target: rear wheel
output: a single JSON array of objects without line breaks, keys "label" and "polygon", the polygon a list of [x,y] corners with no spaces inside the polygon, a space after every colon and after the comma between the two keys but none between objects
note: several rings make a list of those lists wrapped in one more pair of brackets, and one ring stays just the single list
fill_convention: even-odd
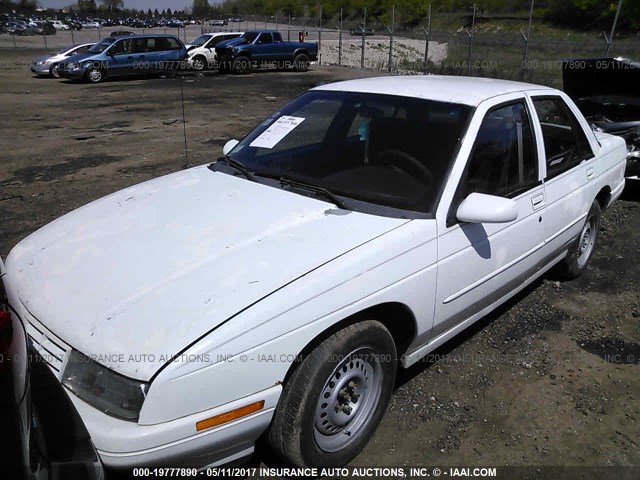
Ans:
[{"label": "rear wheel", "polygon": [[296,55],[293,61],[294,70],[300,72],[304,72],[308,71],[309,67],[309,60],[307,55],[302,53]]},{"label": "rear wheel", "polygon": [[592,256],[597,240],[601,217],[601,209],[598,200],[595,200],[592,205],[587,215],[585,222],[579,235],[576,241],[569,251],[566,258],[561,261],[555,268],[553,273],[559,278],[567,280],[571,280],[579,277],[586,268]]},{"label": "rear wheel", "polygon": [[372,436],[381,420],[392,394],[397,366],[395,343],[390,333],[380,322],[369,320],[348,326],[332,335],[317,346],[300,364],[286,383],[266,440],[270,449],[285,463],[298,466],[341,466],[346,464],[361,452]]}]

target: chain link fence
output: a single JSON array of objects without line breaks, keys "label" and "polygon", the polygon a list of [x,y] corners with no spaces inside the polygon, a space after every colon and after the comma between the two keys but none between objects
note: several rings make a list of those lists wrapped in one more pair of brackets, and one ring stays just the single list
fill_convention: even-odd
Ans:
[{"label": "chain link fence", "polygon": [[[96,42],[115,31],[126,30],[138,33],[161,33],[174,34],[187,43],[202,33],[218,31],[242,31],[258,29],[272,29],[280,31],[285,40],[316,42],[319,48],[318,64],[371,69],[402,74],[441,74],[495,77],[526,81],[560,87],[562,59],[572,58],[619,56],[640,60],[640,33],[623,35],[615,34],[615,21],[610,33],[556,31],[544,25],[533,16],[533,7],[528,15],[517,17],[481,16],[476,9],[466,12],[431,14],[431,8],[423,24],[411,25],[402,22],[402,11],[393,7],[384,17],[389,21],[385,23],[367,21],[366,8],[360,15],[351,13],[347,20],[345,12],[324,21],[321,13],[316,17],[297,18],[286,15],[241,14],[242,20],[219,26],[210,25],[208,20],[182,28],[160,28],[142,29],[119,27],[74,31],[57,31],[56,35],[18,36],[7,34],[0,35],[0,48],[57,50],[72,44]],[[503,32],[491,20],[508,21],[511,27]]]}]

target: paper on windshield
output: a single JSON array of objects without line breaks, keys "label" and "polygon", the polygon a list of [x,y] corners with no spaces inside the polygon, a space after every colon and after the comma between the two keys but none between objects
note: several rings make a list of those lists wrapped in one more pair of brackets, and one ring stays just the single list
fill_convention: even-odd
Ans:
[{"label": "paper on windshield", "polygon": [[271,149],[294,129],[306,119],[302,117],[285,116],[287,115],[279,117],[276,121],[254,140],[250,144],[251,147],[255,147]]}]

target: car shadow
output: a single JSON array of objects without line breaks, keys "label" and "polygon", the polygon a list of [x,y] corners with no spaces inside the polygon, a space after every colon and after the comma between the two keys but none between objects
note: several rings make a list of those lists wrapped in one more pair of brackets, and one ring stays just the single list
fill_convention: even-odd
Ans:
[{"label": "car shadow", "polygon": [[623,200],[629,201],[640,202],[640,179],[631,179],[627,178],[626,181],[625,187],[622,194],[620,198]]},{"label": "car shadow", "polygon": [[542,276],[502,305],[477,321],[472,325],[466,328],[461,332],[431,352],[413,365],[406,369],[400,368],[397,375],[394,391],[396,391],[429,369],[435,364],[437,364],[439,359],[444,358],[473,337],[496,319],[500,317],[542,285],[547,276]]}]

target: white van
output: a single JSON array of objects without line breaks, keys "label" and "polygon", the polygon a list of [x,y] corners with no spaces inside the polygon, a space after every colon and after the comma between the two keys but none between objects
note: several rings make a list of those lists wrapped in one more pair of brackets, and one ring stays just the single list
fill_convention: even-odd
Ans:
[{"label": "white van", "polygon": [[244,32],[216,32],[214,33],[205,33],[195,39],[186,45],[188,58],[187,60],[189,67],[200,72],[206,68],[217,68],[214,64],[216,57],[215,48],[217,44],[223,41],[232,39],[241,36]]},{"label": "white van", "polygon": [[70,29],[69,25],[66,24],[59,20],[53,20],[51,21],[52,25],[57,29],[55,30],[70,30]]}]

